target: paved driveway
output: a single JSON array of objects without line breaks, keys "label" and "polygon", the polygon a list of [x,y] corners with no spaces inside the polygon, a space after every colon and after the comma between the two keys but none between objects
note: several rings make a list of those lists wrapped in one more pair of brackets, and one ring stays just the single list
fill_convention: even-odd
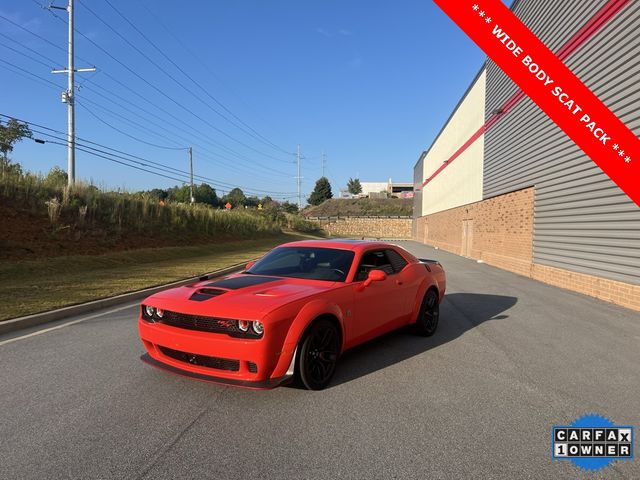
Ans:
[{"label": "paved driveway", "polygon": [[[584,296],[562,290],[412,242],[403,244],[418,256],[440,259],[448,273],[448,293],[442,307],[440,328],[435,336],[424,340],[400,330],[344,355],[331,388],[312,393],[287,386],[269,391],[250,391],[201,383],[162,373],[138,361],[143,350],[136,335],[135,306],[121,306],[65,327],[63,322],[0,338],[0,478],[316,478],[481,478],[586,478],[569,463],[550,461],[550,425],[569,423],[585,413],[597,412],[620,424],[640,425],[640,314]],[[589,478],[640,478],[640,460],[620,462]],[[55,325],[62,327],[24,337]]]}]

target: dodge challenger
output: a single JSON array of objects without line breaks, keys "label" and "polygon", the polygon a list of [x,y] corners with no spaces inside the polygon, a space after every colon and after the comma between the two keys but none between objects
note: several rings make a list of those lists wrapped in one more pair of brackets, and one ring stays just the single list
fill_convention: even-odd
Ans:
[{"label": "dodge challenger", "polygon": [[348,349],[400,327],[409,326],[419,335],[430,336],[435,333],[439,318],[439,305],[444,296],[446,284],[444,269],[437,261],[420,259],[398,246],[381,242],[342,240],[310,240],[288,243],[277,247],[255,262],[250,262],[242,272],[212,281],[204,277],[195,283],[153,294],[142,302],[138,322],[139,333],[146,352],[141,358],[149,364],[167,371],[196,379],[252,388],[271,388],[294,378],[307,389],[320,390],[330,384],[339,356]]}]

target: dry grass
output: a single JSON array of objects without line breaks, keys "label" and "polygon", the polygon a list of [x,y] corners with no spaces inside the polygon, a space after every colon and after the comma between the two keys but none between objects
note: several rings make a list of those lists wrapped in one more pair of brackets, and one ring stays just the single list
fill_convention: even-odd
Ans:
[{"label": "dry grass", "polygon": [[265,239],[247,240],[193,247],[171,247],[156,249],[144,249],[91,256],[73,256],[0,264],[0,320],[7,319],[76,304],[157,285],[205,273],[248,261],[263,254],[278,244],[303,238],[297,235],[281,235]]},{"label": "dry grass", "polygon": [[47,212],[53,227],[62,221],[70,227],[98,228],[116,232],[137,232],[210,237],[257,238],[280,233],[282,225],[281,219],[271,217],[264,212],[236,209],[229,212],[201,204],[171,204],[161,205],[158,201],[145,195],[122,192],[101,191],[94,186],[78,182],[71,188],[53,184],[48,177],[27,173],[15,173],[0,178],[0,200],[4,199],[35,212]]},{"label": "dry grass", "polygon": [[394,198],[384,199],[377,199],[362,198],[358,199],[330,199],[317,206],[312,206],[305,209],[302,213],[305,217],[350,216],[411,216],[413,211],[413,199]]}]

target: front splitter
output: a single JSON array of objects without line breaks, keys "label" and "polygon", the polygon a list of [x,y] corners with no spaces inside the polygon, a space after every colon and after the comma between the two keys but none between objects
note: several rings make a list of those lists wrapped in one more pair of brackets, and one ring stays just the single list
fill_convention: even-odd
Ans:
[{"label": "front splitter", "polygon": [[167,372],[200,381],[243,388],[258,389],[271,389],[291,381],[293,377],[292,375],[287,375],[278,378],[259,381],[229,379],[215,376],[192,372],[175,367],[161,362],[153,358],[146,352],[139,358],[144,362],[151,366]]}]

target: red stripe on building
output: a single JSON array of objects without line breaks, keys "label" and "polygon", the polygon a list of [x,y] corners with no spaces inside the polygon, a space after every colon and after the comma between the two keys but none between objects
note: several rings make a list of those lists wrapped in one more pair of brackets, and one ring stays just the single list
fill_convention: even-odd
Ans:
[{"label": "red stripe on building", "polygon": [[[564,60],[574,52],[609,22],[630,0],[610,0],[575,34],[557,51],[556,55],[560,60]],[[514,94],[499,108],[489,118],[471,137],[428,178],[422,184],[422,189],[436,177],[449,165],[474,143],[477,139],[496,123],[523,98],[525,94],[521,89]]]}]

